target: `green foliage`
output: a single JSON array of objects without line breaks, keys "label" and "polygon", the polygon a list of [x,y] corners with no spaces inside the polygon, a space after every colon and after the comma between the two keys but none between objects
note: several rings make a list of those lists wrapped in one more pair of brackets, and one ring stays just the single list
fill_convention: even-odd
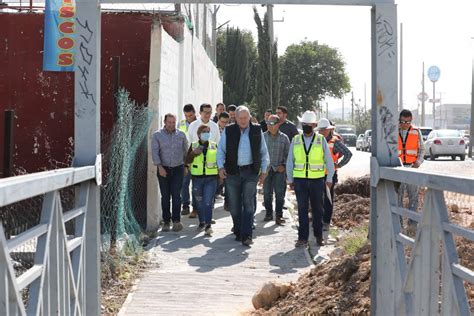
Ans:
[{"label": "green foliage", "polygon": [[354,124],[356,127],[356,135],[361,134],[365,132],[366,130],[371,129],[371,112],[370,110],[366,110],[359,105],[361,104],[355,104],[354,117]]},{"label": "green foliage", "polygon": [[240,105],[251,100],[253,91],[251,88],[252,84],[252,78],[251,73],[255,67],[256,53],[255,43],[251,33],[247,31],[242,31],[238,28],[231,28],[218,32],[217,43],[217,65],[223,77],[224,85],[224,103]]},{"label": "green foliage", "polygon": [[[256,23],[258,32],[258,56],[256,68],[255,103],[255,113],[259,118],[263,117],[264,112],[271,106],[270,98],[272,94],[273,106],[274,110],[279,105],[280,97],[280,82],[279,67],[277,49],[277,42],[273,43],[272,53],[270,58],[270,41],[268,19],[267,14],[265,14],[263,22],[261,19],[255,7],[254,10],[254,19]],[[272,68],[272,91],[270,94],[270,64]]]},{"label": "green foliage", "polygon": [[350,90],[349,78],[345,71],[344,63],[340,54],[337,49],[321,44],[316,41],[304,41],[299,44],[290,45],[287,49],[284,55],[280,58],[281,76],[281,104],[286,106],[292,111],[289,111],[289,118],[294,121],[297,115],[307,110],[319,110],[319,102],[326,97],[341,97]]},{"label": "green foliage", "polygon": [[341,245],[347,254],[354,255],[361,248],[367,243],[368,229],[368,223],[363,224],[365,225],[355,228],[340,240],[339,244]]}]

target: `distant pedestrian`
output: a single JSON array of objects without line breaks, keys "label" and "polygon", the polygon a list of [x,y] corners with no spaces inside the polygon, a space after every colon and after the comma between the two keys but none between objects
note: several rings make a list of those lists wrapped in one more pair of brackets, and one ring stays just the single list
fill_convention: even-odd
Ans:
[{"label": "distant pedestrian", "polygon": [[217,145],[214,141],[209,141],[210,135],[210,127],[202,124],[197,131],[199,141],[192,143],[189,149],[185,163],[192,176],[193,186],[193,191],[196,201],[198,210],[199,222],[198,231],[205,230],[205,234],[210,237],[213,232],[211,227],[212,217],[212,212],[214,204],[214,196],[216,191],[218,174],[217,161]]},{"label": "distant pedestrian", "polygon": [[[189,144],[189,132],[188,134],[189,125],[195,121],[196,121],[196,114],[194,106],[191,104],[187,104],[183,107],[183,111],[185,118],[180,121],[178,128],[185,133]],[[181,215],[190,215],[190,206],[191,202],[189,186],[190,186],[191,177],[192,176],[188,173],[184,175],[183,186],[181,191],[182,207]],[[196,209],[196,205],[195,200],[193,195],[192,201],[193,209]]]},{"label": "distant pedestrian", "polygon": [[[403,166],[409,168],[419,168],[424,160],[424,147],[422,135],[419,129],[413,126],[412,125],[412,115],[411,111],[405,109],[400,112],[399,117],[399,125],[398,148],[399,158]],[[399,206],[403,207],[403,201],[405,193],[408,195],[408,209],[412,211],[416,212],[418,208],[418,202],[419,188],[415,185],[405,183],[401,183],[398,192],[398,200]],[[416,230],[416,223],[410,219],[408,221],[408,230],[412,231]]]},{"label": "distant pedestrian", "polygon": [[264,114],[264,118],[263,120],[259,122],[259,124],[263,132],[266,132],[267,130],[267,126],[266,122],[268,119],[271,114],[272,116],[272,109],[267,109],[265,113]]},{"label": "distant pedestrian", "polygon": [[222,133],[227,125],[229,124],[230,118],[229,114],[227,112],[223,112],[219,115],[219,119],[217,123],[219,127],[219,130],[222,136]]},{"label": "distant pedestrian", "polygon": [[[154,132],[151,143],[152,155],[153,161],[157,168],[158,177],[161,194],[161,203],[164,223],[162,231],[170,231],[170,221],[173,221],[172,231],[180,231],[183,227],[180,220],[181,198],[181,191],[183,183],[184,171],[184,162],[188,147],[186,136],[182,131],[176,129],[176,115],[169,113],[165,115],[164,123],[164,127]],[[171,201],[172,199],[172,214],[170,213]]]},{"label": "distant pedestrian", "polygon": [[[338,136],[334,135],[334,127],[327,118],[321,118],[318,122],[317,128],[320,134],[324,136],[328,144],[329,148],[334,164],[334,175],[332,179],[332,185],[329,191],[330,193],[330,197],[326,194],[324,194],[323,231],[329,231],[329,228],[333,213],[334,193],[334,187],[338,182],[337,170],[346,165],[350,160],[352,156],[351,152],[344,144]],[[328,172],[326,168],[326,178]]]},{"label": "distant pedestrian", "polygon": [[217,160],[219,169],[219,174],[222,179],[226,179],[226,190],[233,222],[233,231],[236,236],[236,241],[241,241],[243,245],[249,246],[253,243],[252,238],[252,229],[256,196],[257,192],[257,182],[263,183],[266,176],[267,169],[269,162],[267,147],[263,138],[263,134],[259,126],[250,123],[250,113],[248,108],[244,106],[239,106],[236,110],[236,123],[226,127],[225,131],[222,135],[218,148]]},{"label": "distant pedestrian", "polygon": [[[295,245],[296,247],[307,246],[309,234],[309,221],[308,214],[309,202],[311,203],[313,232],[318,246],[324,245],[322,230],[322,221],[323,211],[322,207],[324,190],[332,188],[332,180],[334,172],[334,165],[328,145],[324,137],[313,132],[316,125],[316,114],[312,111],[306,111],[303,115],[301,119],[303,134],[295,136],[292,141],[290,147],[286,167],[288,182],[290,188],[294,188],[298,205],[298,218],[299,222],[298,233],[298,239]],[[327,179],[325,182],[326,170],[327,170]]]},{"label": "distant pedestrian", "polygon": [[230,117],[229,124],[234,124],[236,122],[235,117],[236,108],[238,108],[234,105],[232,104],[227,107],[227,111]]},{"label": "distant pedestrian", "polygon": [[217,103],[216,106],[216,112],[213,118],[213,121],[216,123],[218,123],[219,117],[221,113],[226,111],[226,107],[224,103]]},{"label": "distant pedestrian", "polygon": [[287,119],[288,113],[288,109],[284,106],[278,106],[276,112],[280,119],[280,128],[279,126],[280,131],[286,135],[290,141],[297,135],[299,134],[298,129],[297,129],[295,124]]},{"label": "distant pedestrian", "polygon": [[268,126],[268,130],[264,133],[264,137],[269,154],[270,162],[270,166],[263,186],[264,192],[264,204],[266,212],[264,220],[269,221],[273,220],[273,190],[275,193],[275,221],[277,225],[281,225],[285,223],[283,216],[283,208],[286,190],[286,162],[288,155],[290,143],[286,135],[279,131],[279,117],[276,115],[271,115],[267,117],[266,125]]}]

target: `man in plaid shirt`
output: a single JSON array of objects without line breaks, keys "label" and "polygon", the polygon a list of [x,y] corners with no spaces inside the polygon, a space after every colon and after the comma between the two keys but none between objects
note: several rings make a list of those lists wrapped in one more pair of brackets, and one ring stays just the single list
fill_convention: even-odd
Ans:
[{"label": "man in plaid shirt", "polygon": [[330,190],[330,197],[326,193],[324,194],[323,211],[323,231],[328,231],[332,216],[333,212],[334,192],[334,187],[338,180],[337,174],[337,170],[347,164],[350,160],[352,156],[351,152],[344,144],[339,137],[334,135],[334,129],[335,127],[330,124],[329,120],[325,118],[321,118],[318,123],[317,128],[319,133],[325,137],[329,147],[334,163],[335,170],[332,183],[333,184]]}]

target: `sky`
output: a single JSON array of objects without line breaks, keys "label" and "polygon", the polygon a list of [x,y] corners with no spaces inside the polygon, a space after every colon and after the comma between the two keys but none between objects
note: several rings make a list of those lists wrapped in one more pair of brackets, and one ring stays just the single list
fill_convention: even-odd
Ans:
[{"label": "sky", "polygon": [[[396,0],[398,11],[398,24],[403,23],[403,108],[417,109],[417,96],[422,90],[422,63],[425,62],[425,75],[431,65],[439,66],[441,75],[436,85],[436,97],[439,98],[441,92],[441,102],[445,104],[456,103],[471,104],[471,68],[474,49],[474,23],[474,0]],[[287,46],[306,40],[314,40],[338,49],[344,60],[356,102],[365,103],[370,107],[371,76],[370,7],[332,6],[274,5],[274,20],[285,20],[274,24],[274,33],[278,43],[278,54],[283,55]],[[217,15],[218,26],[230,19],[229,25],[252,31],[255,38],[257,38],[252,5],[226,5],[222,4]],[[342,100],[328,99],[329,110],[341,107]],[[425,91],[432,97],[433,87],[429,79],[425,76]],[[266,9],[260,5],[256,5],[262,16]],[[345,98],[345,105],[349,104],[351,97],[349,93]],[[427,114],[431,112],[431,106],[426,107]],[[364,97],[364,85],[367,89]],[[400,30],[398,33],[400,42]]]}]

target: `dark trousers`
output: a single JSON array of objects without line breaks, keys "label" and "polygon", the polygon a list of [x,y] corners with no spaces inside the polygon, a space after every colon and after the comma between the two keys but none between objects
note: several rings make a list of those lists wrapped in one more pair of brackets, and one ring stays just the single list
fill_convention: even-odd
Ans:
[{"label": "dark trousers", "polygon": [[277,172],[270,168],[265,179],[264,184],[264,204],[266,211],[266,215],[273,215],[273,192],[275,192],[275,214],[277,218],[281,218],[283,214],[283,209],[284,201],[286,190],[286,172],[281,173]]},{"label": "dark trousers", "polygon": [[228,175],[225,182],[226,184],[226,194],[228,201],[228,206],[230,210],[233,221],[234,233],[237,236],[242,237],[242,240],[252,236],[252,232],[253,218],[255,210],[255,201],[257,190],[258,174],[253,172],[251,168],[242,170],[236,175]]},{"label": "dark trousers", "polygon": [[330,190],[331,198],[331,202],[329,199],[326,193],[326,189],[324,187],[324,200],[323,207],[324,205],[323,216],[323,223],[328,224],[330,224],[332,217],[333,213],[334,193],[334,189],[335,185],[338,181],[337,173],[335,171],[332,182],[332,186]]},{"label": "dark trousers", "polygon": [[[183,185],[181,191],[181,195],[182,203],[183,207],[189,207],[191,200],[189,187],[191,182],[191,175],[190,170],[187,175],[183,177]],[[197,203],[196,203],[194,194],[192,192],[192,204],[193,208],[197,208]]]},{"label": "dark trousers", "polygon": [[299,227],[298,228],[298,239],[301,240],[307,241],[309,236],[309,218],[308,216],[309,202],[311,203],[312,213],[312,223],[314,236],[318,238],[322,238],[322,234],[323,194],[324,187],[325,185],[324,178],[316,179],[300,179],[294,178],[294,188],[296,195],[298,206]]},{"label": "dark trousers", "polygon": [[[170,219],[174,222],[180,222],[181,196],[181,192],[183,183],[184,171],[184,167],[185,166],[181,165],[176,167],[164,167],[167,173],[167,177],[163,177],[158,174],[159,185],[162,197],[161,198],[161,203],[162,209],[163,219],[165,223],[170,223]],[[171,199],[172,201],[172,216],[170,213]]]}]

